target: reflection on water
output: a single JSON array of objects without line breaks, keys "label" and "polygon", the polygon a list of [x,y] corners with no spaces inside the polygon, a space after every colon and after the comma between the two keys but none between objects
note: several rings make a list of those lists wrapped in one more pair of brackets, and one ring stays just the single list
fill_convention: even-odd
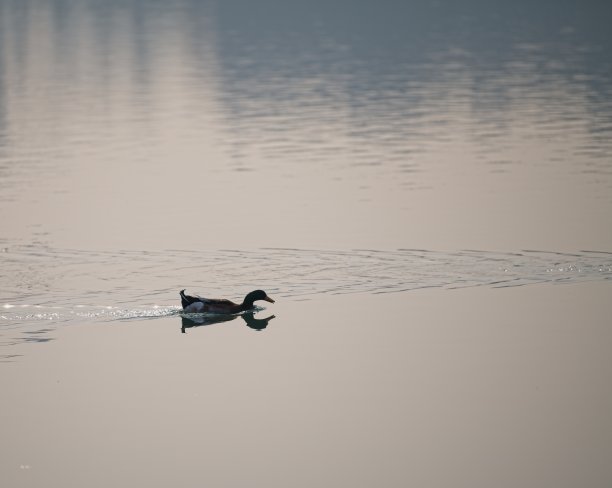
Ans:
[{"label": "reflection on water", "polygon": [[245,324],[252,329],[259,331],[265,329],[268,325],[269,321],[275,318],[275,314],[264,318],[255,318],[254,312],[246,312],[238,315],[201,314],[181,314],[181,320],[182,324],[180,332],[185,333],[188,328],[203,326],[231,321],[239,317],[244,320]]},{"label": "reflection on water", "polygon": [[[602,2],[514,2],[424,2],[280,2],[178,0],[162,2],[6,0],[0,4],[0,188],[2,220],[8,237],[30,243],[32,239],[81,248],[205,248],[262,246],[331,247],[521,248],[528,245],[551,249],[608,248],[612,243],[609,227],[596,225],[612,210],[612,117],[611,8]],[[259,233],[261,221],[275,224]]]}]

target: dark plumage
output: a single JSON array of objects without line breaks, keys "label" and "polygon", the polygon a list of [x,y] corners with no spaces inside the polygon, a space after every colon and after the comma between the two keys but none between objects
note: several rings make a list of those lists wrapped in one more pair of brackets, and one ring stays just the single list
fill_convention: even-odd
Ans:
[{"label": "dark plumage", "polygon": [[216,313],[233,314],[252,309],[255,301],[264,300],[274,304],[274,300],[267,296],[266,292],[262,290],[255,290],[246,295],[242,303],[238,304],[226,299],[211,299],[186,295],[182,289],[180,293],[183,310],[188,313]]}]

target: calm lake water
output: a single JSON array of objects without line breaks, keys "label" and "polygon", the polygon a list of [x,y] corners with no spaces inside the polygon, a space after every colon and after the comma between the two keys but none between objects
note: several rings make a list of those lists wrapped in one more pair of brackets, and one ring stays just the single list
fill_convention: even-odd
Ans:
[{"label": "calm lake water", "polygon": [[[612,431],[605,425],[612,403],[609,317],[612,267],[612,6],[602,1],[449,1],[113,0],[0,0],[0,385],[5,403],[0,479],[2,486],[378,486],[611,486]],[[180,316],[178,291],[183,288],[194,293],[238,299],[254,288],[263,288],[278,301],[254,314],[226,321]]]}]

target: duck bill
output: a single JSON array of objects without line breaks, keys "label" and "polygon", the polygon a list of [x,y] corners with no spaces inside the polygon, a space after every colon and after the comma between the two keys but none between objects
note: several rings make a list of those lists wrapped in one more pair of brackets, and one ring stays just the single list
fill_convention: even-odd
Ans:
[{"label": "duck bill", "polygon": [[275,301],[271,298],[267,296],[263,299],[266,301],[271,303],[275,303]]}]

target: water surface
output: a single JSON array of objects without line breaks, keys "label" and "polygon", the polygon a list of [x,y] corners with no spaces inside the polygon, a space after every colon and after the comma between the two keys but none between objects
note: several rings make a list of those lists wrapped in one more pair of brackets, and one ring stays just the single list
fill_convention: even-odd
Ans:
[{"label": "water surface", "polygon": [[[603,1],[437,1],[125,0],[0,0],[0,388],[3,398],[0,486],[408,486],[609,487],[611,483],[610,282],[612,275],[612,7]],[[278,300],[253,314],[233,318],[183,317],[178,308],[178,290],[236,300],[259,287]]]},{"label": "water surface", "polygon": [[612,81],[610,8],[603,2],[521,2],[510,7],[503,2],[346,2],[262,2],[177,0],[169,2],[37,0],[3,0],[0,13],[0,162],[3,236],[28,243],[36,238],[48,244],[79,249],[204,249],[267,247],[315,248],[545,250],[612,249],[612,232],[607,224],[612,210]]}]

